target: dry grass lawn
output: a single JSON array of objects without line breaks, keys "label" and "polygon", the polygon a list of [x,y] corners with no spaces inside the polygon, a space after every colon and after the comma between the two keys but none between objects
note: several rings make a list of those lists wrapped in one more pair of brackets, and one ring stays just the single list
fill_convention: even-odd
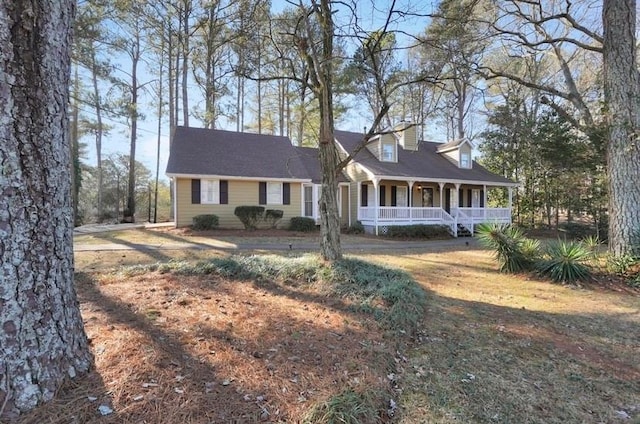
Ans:
[{"label": "dry grass lawn", "polygon": [[[221,251],[161,251],[162,257],[138,252],[78,253],[76,257],[78,295],[96,362],[95,372],[62,392],[54,401],[22,419],[22,423],[156,423],[299,422],[312,406],[348,389],[379,393],[379,422],[424,423],[640,423],[640,293],[615,286],[566,287],[521,276],[499,274],[489,252],[465,247],[438,252],[403,252],[360,255],[363,259],[404,269],[427,291],[428,305],[418,336],[407,344],[384,336],[373,316],[355,312],[347,299],[328,297],[314,287],[299,281],[235,281],[213,276],[186,276],[156,271],[140,276],[104,269],[106,265],[156,262],[196,255],[202,258],[226,255]],[[391,397],[400,407],[393,420],[384,413]],[[97,408],[104,403],[115,411],[101,418]]]}]

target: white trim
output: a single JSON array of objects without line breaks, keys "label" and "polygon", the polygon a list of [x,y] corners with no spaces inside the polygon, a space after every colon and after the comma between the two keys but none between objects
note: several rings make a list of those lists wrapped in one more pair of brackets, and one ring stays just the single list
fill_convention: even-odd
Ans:
[{"label": "white trim", "polygon": [[418,182],[448,183],[455,184],[457,183],[471,185],[483,185],[499,187],[516,187],[520,186],[520,183],[504,183],[474,180],[444,179],[436,179],[427,177],[411,176],[410,177],[398,176],[377,175],[361,164],[357,164],[361,166],[366,174],[371,177],[370,180],[376,179],[381,180],[400,181],[405,182],[411,180]]},{"label": "white trim", "polygon": [[427,177],[422,177],[413,175],[411,176],[402,176],[380,175],[375,174],[375,173],[362,164],[354,161],[353,164],[360,167],[362,171],[368,176],[370,180],[376,179],[381,180],[387,180],[407,182],[407,181],[412,180],[418,182],[449,183],[454,184],[456,183],[472,185],[485,185],[499,187],[516,187],[520,186],[520,183],[503,183],[486,181],[476,180],[443,179]]},{"label": "white trim", "polygon": [[310,183],[313,181],[310,179],[282,178],[260,177],[250,177],[228,176],[217,175],[207,174],[179,174],[167,173],[166,175],[172,178],[206,179],[232,180],[251,181],[261,181],[284,182],[291,182]]},{"label": "white trim", "polygon": [[176,229],[178,226],[178,208],[177,187],[177,181],[174,177],[173,180],[173,197],[174,205],[173,203],[174,213],[174,223]]},{"label": "white trim", "polygon": [[[459,139],[460,143],[443,149],[442,150],[439,146],[437,149],[437,153],[445,153],[454,150],[459,149],[462,145],[467,144],[474,150],[475,146],[470,140],[465,138],[466,139],[460,140]],[[444,144],[442,145],[446,144],[448,143],[442,143]]]}]

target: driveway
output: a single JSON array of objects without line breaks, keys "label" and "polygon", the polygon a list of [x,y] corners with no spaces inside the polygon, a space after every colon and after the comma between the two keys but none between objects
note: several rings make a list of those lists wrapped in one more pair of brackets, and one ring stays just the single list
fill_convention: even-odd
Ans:
[{"label": "driveway", "polygon": [[[262,251],[316,251],[320,248],[318,242],[311,238],[293,238],[288,240],[274,239],[263,237],[244,237],[240,238],[226,237],[199,238],[198,241],[191,242],[187,240],[166,240],[155,242],[138,242],[115,240],[105,240],[99,243],[74,243],[74,252],[136,251],[189,250]],[[422,240],[418,241],[398,240],[348,235],[342,243],[342,247],[344,251],[358,252],[388,250],[429,250],[434,251],[459,247],[464,248],[477,247],[477,241],[472,238],[463,238],[440,240]],[[105,224],[77,227],[74,231],[74,235],[81,235],[147,228],[170,227],[173,223],[164,224]]]}]

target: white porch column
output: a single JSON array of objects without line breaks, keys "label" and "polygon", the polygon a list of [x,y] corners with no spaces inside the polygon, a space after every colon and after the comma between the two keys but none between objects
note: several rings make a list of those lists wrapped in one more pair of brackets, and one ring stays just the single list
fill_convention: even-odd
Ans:
[{"label": "white porch column", "polygon": [[357,199],[356,206],[357,204],[356,211],[356,220],[359,221],[361,220],[360,212],[362,199],[361,190],[361,188],[362,182],[357,182]]},{"label": "white porch column", "polygon": [[512,187],[508,187],[508,198],[509,216],[509,222],[511,222],[512,211],[513,195],[513,189]]},{"label": "white porch column", "polygon": [[414,181],[408,181],[408,196],[407,194],[408,199],[409,217],[409,221],[411,225],[412,223],[412,205],[413,199],[412,192],[412,188],[414,184]]},{"label": "white porch column", "polygon": [[438,183],[439,187],[439,192],[440,208],[444,210],[443,195],[444,191],[444,187],[445,183],[440,182]]},{"label": "white porch column", "polygon": [[483,222],[486,221],[486,217],[487,201],[488,197],[487,190],[487,184],[483,185]]},{"label": "white porch column", "polygon": [[378,236],[379,234],[378,229],[379,207],[379,180],[373,178],[374,196],[375,202],[374,206],[375,208],[374,217],[375,235]]},{"label": "white porch column", "polygon": [[460,200],[459,197],[459,192],[461,184],[462,183],[455,183],[455,189],[454,204],[451,209],[454,209],[455,207],[456,211],[459,207]]}]

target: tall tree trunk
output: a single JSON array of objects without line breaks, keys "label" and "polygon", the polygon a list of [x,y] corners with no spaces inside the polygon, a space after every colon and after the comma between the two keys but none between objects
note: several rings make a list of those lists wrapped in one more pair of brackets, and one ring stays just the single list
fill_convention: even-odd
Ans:
[{"label": "tall tree trunk", "polygon": [[636,2],[632,0],[605,0],[603,4],[603,20],[604,36],[603,51],[605,100],[608,112],[609,136],[607,147],[607,163],[609,182],[609,252],[616,256],[635,253],[640,249],[640,163],[640,82],[635,41],[636,19]]},{"label": "tall tree trunk", "polygon": [[181,18],[183,19],[182,28],[183,33],[182,46],[183,51],[182,52],[183,59],[182,64],[182,91],[183,113],[183,123],[187,128],[189,125],[189,116],[188,93],[188,80],[189,52],[190,47],[189,43],[190,39],[189,17],[191,13],[191,0],[185,0],[183,14]]},{"label": "tall tree trunk", "polygon": [[131,129],[128,177],[127,206],[123,218],[124,222],[135,222],[136,204],[135,196],[136,180],[135,172],[137,135],[138,105],[138,92],[137,69],[140,56],[140,37],[138,32],[135,36],[135,42],[132,53],[131,90],[130,119],[131,120],[130,131]]},{"label": "tall tree trunk", "polygon": [[98,182],[97,205],[97,209],[98,221],[102,220],[104,215],[103,204],[103,178],[102,155],[102,139],[103,133],[102,114],[101,99],[99,94],[98,81],[98,67],[96,61],[96,54],[93,50],[91,54],[92,68],[92,82],[93,88],[94,106],[96,114],[97,126],[95,133],[96,153],[97,164]]},{"label": "tall tree trunk", "polygon": [[342,258],[342,250],[341,246],[337,194],[338,187],[337,176],[340,171],[338,167],[339,159],[335,142],[334,129],[332,78],[333,42],[334,30],[330,0],[321,0],[319,16],[320,26],[322,33],[322,56],[319,62],[318,86],[316,92],[320,105],[320,111],[319,156],[322,172],[322,179],[321,194],[319,202],[320,212],[320,238],[321,254],[324,259],[330,261],[335,261]]},{"label": "tall tree trunk", "polygon": [[70,72],[70,44],[74,5],[73,0],[0,0],[0,68],[3,76],[0,80],[0,92],[2,96],[0,119],[0,161],[3,167],[0,182],[0,272],[2,279],[0,290],[0,383],[0,421],[5,422],[53,397],[64,381],[89,371],[92,361],[73,283],[71,164],[68,111]]},{"label": "tall tree trunk", "polygon": [[78,67],[76,63],[74,75],[74,94],[71,124],[72,122],[71,135],[71,141],[70,145],[71,153],[71,172],[72,178],[71,182],[72,190],[72,198],[73,220],[74,226],[79,225],[78,212],[78,203],[80,184],[81,182],[79,164],[79,113],[78,100],[80,95],[79,90],[79,82]]},{"label": "tall tree trunk", "polygon": [[159,177],[160,155],[163,111],[163,89],[164,67],[164,50],[165,40],[163,35],[161,42],[159,72],[158,95],[158,106],[157,139],[156,162],[155,181],[154,190],[153,223],[157,222],[158,189]]}]

